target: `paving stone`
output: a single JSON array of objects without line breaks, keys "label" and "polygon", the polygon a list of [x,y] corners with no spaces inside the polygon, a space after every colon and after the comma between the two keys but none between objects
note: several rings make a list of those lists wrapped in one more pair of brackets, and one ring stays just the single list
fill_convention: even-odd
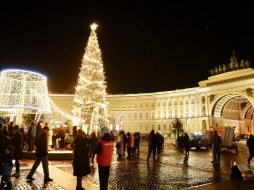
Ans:
[{"label": "paving stone", "polygon": [[[204,150],[191,150],[188,158],[184,156],[183,152],[171,145],[166,145],[161,154],[157,156],[157,160],[155,163],[151,160],[147,162],[146,160],[147,154],[147,147],[141,147],[140,153],[139,157],[134,157],[129,161],[125,159],[117,160],[117,156],[114,152],[113,161],[111,167],[109,181],[109,190],[128,189],[151,190],[165,190],[163,189],[172,190],[179,190],[186,189],[212,183],[225,181],[230,179],[230,164],[231,160],[239,162],[246,162],[247,160],[248,154],[245,143],[238,147],[239,153],[237,155],[226,153],[222,153],[221,158],[221,165],[215,168],[211,163],[212,155],[210,151]],[[22,190],[37,190],[41,189],[52,190],[61,190],[63,189],[60,184],[56,184],[55,182],[51,182],[46,185],[43,184],[44,175],[40,173],[36,172],[33,177],[37,178],[31,183],[27,183],[25,179],[30,169],[25,168],[29,165],[21,161],[22,165],[21,170],[21,176],[18,178],[12,177],[13,189]],[[72,160],[66,160],[62,161],[49,161],[49,164],[69,174],[73,174]],[[83,177],[84,181],[99,187],[98,167],[96,163],[91,166],[91,174]]]}]

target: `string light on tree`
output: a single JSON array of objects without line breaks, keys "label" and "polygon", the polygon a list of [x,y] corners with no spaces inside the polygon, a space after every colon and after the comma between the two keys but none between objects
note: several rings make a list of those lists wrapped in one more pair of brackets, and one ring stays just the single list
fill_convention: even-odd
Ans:
[{"label": "string light on tree", "polygon": [[[87,131],[96,131],[96,127],[100,127],[104,126],[107,122],[106,111],[105,107],[106,103],[106,80],[104,72],[103,63],[101,55],[101,50],[100,50],[96,32],[98,25],[94,23],[90,26],[91,31],[82,61],[81,66],[74,97],[73,108],[72,113],[75,118],[80,118],[85,121],[85,125],[89,128]],[[94,123],[92,116],[95,109],[97,109],[95,118],[99,121]],[[79,124],[73,122],[75,125]]]}]

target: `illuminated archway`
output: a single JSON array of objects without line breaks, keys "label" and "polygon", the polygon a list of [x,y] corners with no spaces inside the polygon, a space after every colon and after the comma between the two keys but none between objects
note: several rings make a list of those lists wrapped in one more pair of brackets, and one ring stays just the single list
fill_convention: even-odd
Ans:
[{"label": "illuminated archway", "polygon": [[237,93],[228,93],[230,94],[225,94],[218,98],[217,100],[213,106],[212,113],[211,111],[213,127],[224,126],[228,126],[235,127],[237,132],[238,131],[242,133],[242,134],[246,134],[254,132],[254,123],[252,122],[253,110],[254,112],[253,106],[251,101],[248,97],[243,94]]}]

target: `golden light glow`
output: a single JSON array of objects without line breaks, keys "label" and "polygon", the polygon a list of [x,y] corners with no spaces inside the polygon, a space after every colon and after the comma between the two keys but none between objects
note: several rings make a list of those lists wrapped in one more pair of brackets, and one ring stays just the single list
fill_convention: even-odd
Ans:
[{"label": "golden light glow", "polygon": [[91,29],[92,30],[96,30],[98,26],[96,23],[92,23],[94,24],[90,25]]}]

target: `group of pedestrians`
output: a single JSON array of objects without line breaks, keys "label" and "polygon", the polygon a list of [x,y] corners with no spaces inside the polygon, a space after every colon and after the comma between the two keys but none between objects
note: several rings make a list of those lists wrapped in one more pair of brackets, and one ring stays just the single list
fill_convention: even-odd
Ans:
[{"label": "group of pedestrians", "polygon": [[[44,174],[44,184],[53,181],[49,174],[48,159],[48,152],[51,148],[48,143],[50,134],[50,130],[47,122],[43,128],[40,122],[36,124],[33,120],[25,134],[25,129],[13,124],[13,122],[7,123],[9,122],[0,123],[0,169],[1,179],[0,190],[5,189],[12,189],[11,177],[20,177],[20,169],[19,160],[25,145],[27,145],[29,151],[35,150],[35,160],[31,169],[26,178],[27,182],[30,183],[35,179],[34,174],[42,161],[42,165]],[[82,177],[91,173],[90,163],[94,163],[95,154],[97,154],[97,159],[100,184],[100,190],[106,190],[108,187],[108,180],[113,151],[113,140],[109,132],[108,127],[101,131],[101,134],[96,136],[95,132],[93,132],[89,135],[85,134],[81,129],[76,130],[74,126],[73,136],[74,140],[70,143],[73,150],[74,157],[73,162],[73,174],[77,179],[76,190],[83,190],[82,183]],[[15,165],[16,169],[16,172],[12,174],[12,170]]]},{"label": "group of pedestrians", "polygon": [[85,190],[82,186],[82,177],[87,175],[91,173],[90,163],[94,163],[95,154],[97,154],[98,171],[99,175],[100,186],[100,190],[108,190],[108,182],[110,170],[110,166],[112,161],[113,149],[113,140],[109,132],[109,128],[103,127],[99,135],[97,137],[95,131],[88,135],[80,129],[77,130],[77,135],[76,135],[72,144],[74,157],[73,162],[73,175],[76,176],[77,181],[76,184],[76,190]]},{"label": "group of pedestrians", "polygon": [[156,134],[154,130],[151,130],[151,131],[148,136],[147,138],[148,144],[148,151],[147,160],[148,162],[152,152],[153,156],[153,161],[156,161],[156,155],[161,153],[161,149],[163,149],[164,143],[164,137],[159,133],[157,132]]},{"label": "group of pedestrians", "polygon": [[132,134],[129,132],[126,133],[122,130],[120,130],[118,136],[117,134],[116,143],[116,154],[118,155],[118,159],[123,159],[125,155],[126,150],[127,151],[127,155],[126,159],[130,160],[132,156],[139,156],[140,150],[140,145],[141,137],[139,132],[136,132]]},{"label": "group of pedestrians", "polygon": [[8,189],[11,189],[12,186],[10,178],[13,167],[15,166],[16,172],[11,176],[18,177],[20,176],[20,168],[19,161],[22,150],[23,137],[22,133],[21,133],[18,125],[14,125],[13,121],[9,123],[5,121],[2,123],[0,123],[0,171],[2,175],[0,187],[2,190],[5,186],[7,190]]},{"label": "group of pedestrians", "polygon": [[[122,130],[120,130],[118,136],[117,134],[116,143],[116,154],[118,155],[118,159],[123,159],[123,155],[124,157],[127,150],[127,155],[126,159],[130,161],[133,156],[139,156],[140,152],[140,143],[142,140],[142,138],[139,132],[136,132],[132,134],[129,132],[126,133]],[[164,139],[163,135],[157,132],[156,134],[154,130],[152,130],[149,134],[146,140],[148,141],[148,148],[149,146],[147,161],[148,161],[152,152],[153,152],[153,159],[155,162],[155,158],[156,154],[160,154],[164,144]]]}]

